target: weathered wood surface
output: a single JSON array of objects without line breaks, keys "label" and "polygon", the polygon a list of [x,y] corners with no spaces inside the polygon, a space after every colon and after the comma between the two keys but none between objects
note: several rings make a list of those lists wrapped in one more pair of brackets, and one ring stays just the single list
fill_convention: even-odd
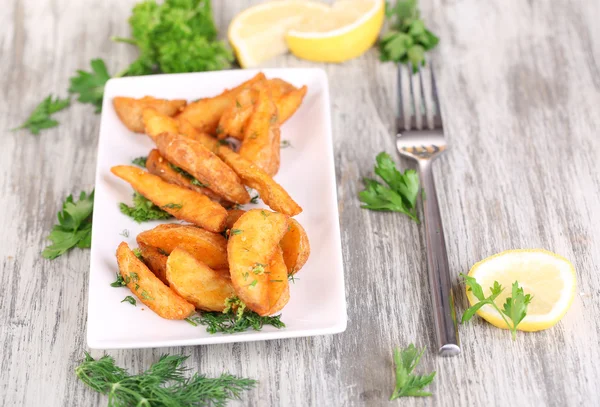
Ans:
[{"label": "weathered wood surface", "polygon": [[[521,335],[513,343],[507,333],[478,320],[460,328],[463,355],[444,360],[429,352],[423,357],[422,371],[437,370],[432,399],[405,399],[394,404],[449,406],[592,406],[600,404],[600,201],[600,27],[600,1],[580,1],[464,0],[422,1],[423,14],[443,40],[435,56],[446,127],[452,148],[437,164],[435,170],[459,310],[467,304],[457,275],[485,256],[510,248],[543,247],[568,257],[576,266],[579,284],[575,304],[561,323],[549,331]],[[133,1],[14,0],[3,2],[0,14],[1,93],[0,104],[0,208],[0,406],[102,406],[107,402],[76,380],[73,370],[86,348],[85,337],[89,251],[76,250],[51,262],[39,256],[64,196],[93,188],[99,119],[88,105],[77,104],[58,116],[61,126],[36,137],[23,132],[9,132],[49,93],[65,95],[70,74],[96,57],[104,57],[113,73],[125,66],[136,54],[131,48],[109,42],[109,36],[128,34],[127,20]],[[349,320],[347,332],[334,336],[229,345],[110,352],[122,366],[137,372],[166,352],[190,355],[190,365],[211,376],[224,370],[261,380],[258,389],[245,394],[242,406],[330,406],[387,405],[393,387],[392,348],[412,342],[433,347],[422,228],[400,215],[362,211],[356,198],[363,177],[371,172],[375,154],[383,150],[393,153],[394,66],[380,63],[375,51],[344,65],[323,65],[330,77],[336,162]],[[217,21],[223,32],[231,18],[251,1],[214,1]],[[269,63],[265,66],[315,66],[289,56]]]}]

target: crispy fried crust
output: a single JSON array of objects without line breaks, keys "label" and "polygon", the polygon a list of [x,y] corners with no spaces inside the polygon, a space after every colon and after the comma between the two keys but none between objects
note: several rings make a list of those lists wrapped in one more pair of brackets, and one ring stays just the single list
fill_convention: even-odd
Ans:
[{"label": "crispy fried crust", "polygon": [[157,99],[150,96],[146,96],[138,99],[127,97],[115,97],[113,100],[113,105],[118,116],[124,125],[133,132],[143,133],[145,129],[143,121],[143,110],[146,108],[152,108],[166,116],[173,116],[187,105],[187,100],[173,100]]},{"label": "crispy fried crust", "polygon": [[180,172],[176,171],[170,163],[166,159],[162,157],[157,149],[153,149],[149,154],[146,161],[146,168],[150,173],[158,176],[168,183],[178,185],[203,194],[207,196],[212,200],[219,203],[226,208],[233,206],[233,203],[225,200],[208,188],[204,187],[196,180],[187,176]]},{"label": "crispy fried crust", "polygon": [[242,157],[225,146],[218,146],[218,154],[240,177],[244,184],[258,191],[263,202],[269,206],[273,210],[290,216],[294,216],[302,212],[302,208],[294,201],[281,185],[276,182],[267,174],[255,165]]},{"label": "crispy fried crust", "polygon": [[173,118],[163,114],[152,108],[145,108],[143,111],[142,116],[145,132],[154,142],[159,134],[165,133],[175,135],[179,133],[178,122]]},{"label": "crispy fried crust", "polygon": [[300,89],[293,89],[293,90],[281,96],[276,102],[277,108],[278,110],[279,124],[282,124],[286,121],[295,113],[302,103],[307,91],[307,87],[303,85]]},{"label": "crispy fried crust", "polygon": [[226,209],[217,203],[212,201],[205,195],[164,181],[159,177],[132,166],[116,166],[111,168],[112,173],[131,184],[133,189],[176,218],[184,220],[214,232],[219,232],[224,229],[227,213]]},{"label": "crispy fried crust", "polygon": [[120,275],[128,282],[127,286],[136,297],[143,303],[163,318],[170,319],[181,320],[186,318],[194,312],[194,305],[188,302],[178,295],[158,279],[148,268],[142,261],[138,259],[125,242],[121,242],[116,252]]},{"label": "crispy fried crust", "polygon": [[196,308],[207,311],[223,311],[225,307],[225,300],[229,297],[235,294],[230,278],[222,273],[212,269],[189,253],[180,248],[175,248],[168,257],[167,266],[167,277],[171,288],[186,300],[193,304]]},{"label": "crispy fried crust", "polygon": [[205,98],[189,104],[178,116],[188,121],[197,129],[201,132],[212,134],[216,132],[219,121],[224,112],[232,102],[240,91],[258,81],[264,80],[264,74],[260,73],[251,79],[232,89],[226,91],[217,96],[210,98]]},{"label": "crispy fried crust", "polygon": [[270,308],[267,315],[271,315],[280,311],[288,302],[290,298],[289,290],[288,271],[283,258],[281,248],[278,247],[275,252],[269,264],[269,300]]},{"label": "crispy fried crust", "polygon": [[244,204],[250,201],[249,195],[237,174],[217,156],[203,145],[202,143],[183,136],[165,134],[161,134],[156,139],[157,146],[162,156],[175,165],[181,168],[193,176],[206,187],[227,200],[240,204]]},{"label": "crispy fried crust", "polygon": [[220,234],[211,232],[194,226],[174,224],[161,224],[154,228],[140,233],[137,237],[137,241],[140,247],[147,246],[151,246],[168,255],[176,248],[178,247],[184,250],[213,269],[224,269],[228,268],[227,250],[227,240]]},{"label": "crispy fried crust", "polygon": [[246,211],[242,209],[230,209],[229,211],[228,209],[228,214],[225,228],[227,229],[231,229],[235,223]]},{"label": "crispy fried crust", "polygon": [[245,212],[232,227],[238,232],[230,234],[227,249],[231,279],[237,295],[246,305],[250,309],[261,315],[268,315],[273,304],[270,300],[270,276],[266,272],[276,250],[280,250],[278,244],[287,229],[288,217],[282,214],[264,210],[256,209]]},{"label": "crispy fried crust", "polygon": [[140,244],[138,242],[142,257],[143,261],[146,265],[154,274],[158,278],[166,285],[169,285],[168,281],[166,278],[166,265],[168,256],[164,254],[158,249],[154,247],[146,245]]},{"label": "crispy fried crust", "polygon": [[249,119],[244,131],[244,138],[239,153],[243,157],[252,162],[269,175],[272,176],[276,174],[279,168],[279,154],[280,144],[274,142],[280,139],[280,131],[278,121],[277,108],[271,96],[270,88],[266,82],[254,85],[258,92],[258,97],[252,114]]},{"label": "crispy fried crust", "polygon": [[301,269],[307,261],[310,254],[310,246],[307,234],[302,226],[294,219],[290,219],[287,232],[279,243],[283,251],[283,257],[289,274],[293,275]]}]

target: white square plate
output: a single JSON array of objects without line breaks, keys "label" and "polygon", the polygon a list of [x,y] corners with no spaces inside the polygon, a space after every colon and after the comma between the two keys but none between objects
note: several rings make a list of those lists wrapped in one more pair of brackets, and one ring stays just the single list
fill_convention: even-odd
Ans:
[{"label": "white square plate", "polygon": [[[125,287],[115,288],[110,286],[118,270],[114,253],[120,241],[126,241],[132,248],[136,247],[135,238],[138,233],[156,226],[159,222],[137,223],[120,212],[118,202],[131,203],[133,191],[130,186],[110,173],[111,166],[130,163],[133,158],[147,155],[154,145],[147,136],[130,132],[119,120],[112,106],[113,96],[141,97],[149,95],[159,98],[192,100],[221,93],[224,89],[233,87],[255,75],[259,71],[243,70],[121,78],[108,80],[105,88],[98,151],[91,257],[87,336],[89,348],[97,349],[160,347],[250,341],[339,333],[345,330],[347,321],[332,141],[328,84],[325,72],[319,69],[264,69],[267,78],[279,77],[297,86],[308,85],[308,91],[302,105],[291,119],[282,126],[281,139],[290,141],[291,147],[281,150],[281,169],[275,178],[304,209],[297,219],[307,231],[312,251],[309,260],[297,276],[296,284],[290,284],[290,301],[283,310],[281,319],[287,326],[281,330],[267,325],[262,330],[233,334],[208,334],[204,326],[195,327],[186,322],[162,319],[140,302],[135,306],[120,301],[131,292]],[[263,203],[244,207],[261,207]]]}]

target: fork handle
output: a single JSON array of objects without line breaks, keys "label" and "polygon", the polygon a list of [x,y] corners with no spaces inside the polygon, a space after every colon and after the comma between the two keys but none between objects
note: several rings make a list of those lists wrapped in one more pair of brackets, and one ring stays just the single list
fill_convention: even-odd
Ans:
[{"label": "fork handle", "polygon": [[438,201],[436,193],[431,160],[418,160],[421,183],[424,192],[423,199],[423,206],[429,282],[430,286],[435,328],[436,342],[440,355],[445,356],[456,355],[460,353],[456,316],[452,291],[447,253]]}]

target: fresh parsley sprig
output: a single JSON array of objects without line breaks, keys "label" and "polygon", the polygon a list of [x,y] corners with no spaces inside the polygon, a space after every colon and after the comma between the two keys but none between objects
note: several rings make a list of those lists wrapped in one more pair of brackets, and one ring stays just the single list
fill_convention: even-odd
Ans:
[{"label": "fresh parsley sprig", "polygon": [[418,67],[425,64],[425,52],[434,48],[439,43],[439,38],[425,27],[424,21],[420,18],[420,13],[417,4],[417,0],[398,0],[395,5],[388,1],[386,3],[386,14],[390,29],[381,39],[379,45],[381,61],[391,61],[406,64],[410,63],[413,67],[413,71],[417,71]]},{"label": "fresh parsley sprig", "polygon": [[137,192],[134,192],[133,199],[133,206],[129,206],[124,203],[120,203],[119,207],[122,213],[132,218],[139,223],[154,220],[171,219],[171,215],[154,204],[142,195]]},{"label": "fresh parsley sprig", "polygon": [[359,200],[364,203],[362,208],[380,211],[394,211],[403,213],[407,215],[416,222],[420,223],[416,211],[416,202],[419,190],[419,181],[417,171],[409,169],[403,173],[399,172],[389,154],[382,152],[376,156],[376,164],[374,172],[384,180],[387,186],[384,185],[375,180],[367,178],[364,179],[366,189],[359,193]]},{"label": "fresh parsley sprig", "polygon": [[433,381],[436,374],[435,371],[427,375],[415,375],[413,372],[426,349],[419,350],[411,343],[407,348],[403,349],[398,348],[394,349],[394,361],[396,368],[396,382],[394,391],[390,398],[392,400],[401,397],[424,397],[433,395],[430,393],[422,390]]},{"label": "fresh parsley sprig", "polygon": [[47,238],[53,243],[42,251],[42,256],[48,259],[53,259],[63,254],[74,247],[85,248],[91,247],[92,216],[94,201],[94,190],[89,195],[82,191],[79,197],[79,201],[75,202],[72,195],[68,196],[62,206],[62,211],[58,212],[58,218],[59,224],[55,225]]},{"label": "fresh parsley sprig", "polygon": [[493,307],[502,318],[510,331],[511,331],[512,339],[516,340],[517,327],[527,314],[527,308],[533,298],[531,294],[525,294],[523,289],[516,280],[512,285],[512,289],[511,296],[506,298],[505,302],[501,310],[497,305],[495,299],[505,290],[496,280],[490,290],[491,294],[486,297],[481,286],[475,278],[461,273],[465,280],[467,287],[479,301],[464,312],[462,316],[462,323],[469,321],[476,313],[481,308],[485,305],[489,305]]},{"label": "fresh parsley sprig", "polygon": [[91,67],[92,71],[88,72],[83,70],[77,70],[76,75],[70,78],[70,84],[69,92],[78,95],[78,101],[82,103],[88,103],[93,105],[96,107],[95,112],[97,113],[101,112],[105,84],[111,77],[103,60],[101,59],[93,59],[91,62]]},{"label": "fresh parsley sprig", "polygon": [[117,366],[114,359],[107,355],[96,360],[86,351],[85,358],[80,365],[75,368],[76,375],[82,382],[95,391],[108,396],[108,407],[131,406],[154,406],[158,407],[177,406],[208,406],[223,407],[231,400],[239,400],[243,391],[248,391],[256,386],[257,381],[228,374],[224,374],[216,378],[209,378],[196,373],[189,377],[185,377],[189,370],[183,366],[187,356],[171,355],[164,355],[146,371],[137,375],[131,375],[125,370]]},{"label": "fresh parsley sprig", "polygon": [[135,157],[132,161],[132,164],[139,166],[139,167],[146,168],[146,166],[147,156],[141,156],[136,158]]},{"label": "fresh parsley sprig", "polygon": [[41,130],[58,126],[59,122],[51,117],[51,115],[60,111],[68,107],[70,104],[69,98],[61,99],[57,97],[54,99],[52,95],[48,95],[41,103],[39,103],[26,121],[18,127],[11,129],[11,131],[14,131],[22,129],[28,129],[32,134],[37,135],[39,134]]}]

